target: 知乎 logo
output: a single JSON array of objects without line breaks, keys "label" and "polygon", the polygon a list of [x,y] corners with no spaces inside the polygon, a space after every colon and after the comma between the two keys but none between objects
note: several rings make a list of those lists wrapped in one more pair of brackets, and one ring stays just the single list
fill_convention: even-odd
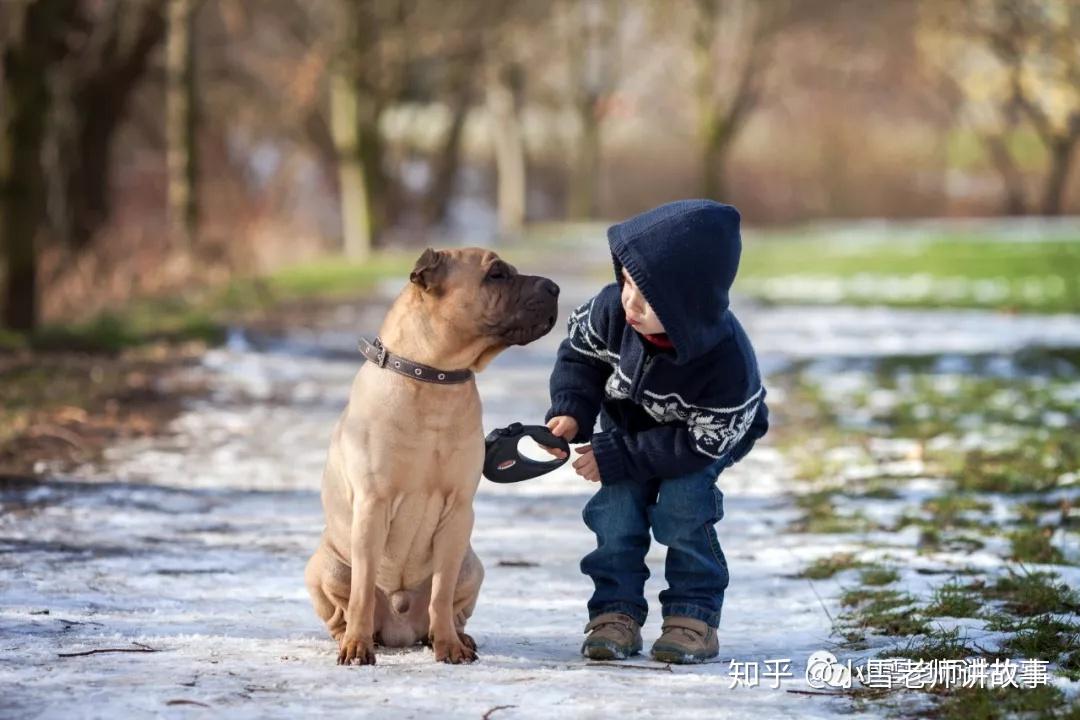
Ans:
[{"label": "\u77e5\u4e4e logo", "polygon": [[808,658],[805,676],[808,684],[815,689],[830,688],[837,688],[850,689],[852,676],[850,660],[845,664],[839,663],[835,655],[825,650],[820,650],[815,652]]}]

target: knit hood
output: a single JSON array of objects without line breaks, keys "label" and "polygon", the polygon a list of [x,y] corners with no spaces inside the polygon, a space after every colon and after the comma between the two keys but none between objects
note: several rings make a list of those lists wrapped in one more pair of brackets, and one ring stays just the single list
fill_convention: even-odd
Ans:
[{"label": "knit hood", "polygon": [[617,283],[623,285],[622,268],[626,269],[663,325],[674,346],[676,363],[684,364],[706,353],[733,334],[732,319],[729,312],[729,291],[737,272],[741,252],[740,215],[734,207],[707,200],[683,200],[663,205],[608,228],[608,239],[613,258]]}]

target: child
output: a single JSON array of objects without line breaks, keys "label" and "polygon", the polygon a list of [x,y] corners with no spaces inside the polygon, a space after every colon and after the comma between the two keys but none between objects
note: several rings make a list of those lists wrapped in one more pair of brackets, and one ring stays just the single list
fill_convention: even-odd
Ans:
[{"label": "child", "polygon": [[[768,426],[763,387],[751,343],[727,304],[740,256],[739,212],[733,207],[706,200],[688,200],[666,204],[611,227],[607,232],[617,279],[573,312],[550,379],[551,405],[546,418],[553,434],[584,446],[573,465],[578,474],[601,485],[582,512],[585,523],[597,535],[597,548],[581,560],[581,570],[595,582],[582,654],[591,659],[623,659],[642,650],[641,628],[648,611],[644,590],[649,533],[668,548],[665,571],[669,588],[660,593],[664,631],[651,650],[654,660],[695,664],[718,655],[717,627],[729,572],[713,525],[723,516],[722,493],[714,484],[720,472],[746,455]],[[592,432],[599,412],[602,432]]]}]

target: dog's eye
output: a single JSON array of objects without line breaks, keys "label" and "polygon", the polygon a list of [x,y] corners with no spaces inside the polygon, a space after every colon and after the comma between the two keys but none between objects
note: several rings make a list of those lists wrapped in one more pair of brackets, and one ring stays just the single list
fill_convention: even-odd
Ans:
[{"label": "dog's eye", "polygon": [[505,268],[499,267],[495,267],[488,273],[487,278],[491,280],[503,280],[508,278],[509,274]]}]

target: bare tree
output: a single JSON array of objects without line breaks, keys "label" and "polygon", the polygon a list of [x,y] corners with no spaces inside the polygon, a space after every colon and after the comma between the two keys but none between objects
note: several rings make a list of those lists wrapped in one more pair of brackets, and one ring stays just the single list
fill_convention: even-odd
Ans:
[{"label": "bare tree", "polygon": [[572,104],[578,120],[578,140],[574,152],[569,195],[568,215],[575,218],[592,218],[597,216],[601,162],[601,128],[605,103],[614,89],[618,65],[617,52],[617,36],[620,17],[620,5],[612,0],[584,0],[565,4],[564,21],[567,40]]},{"label": "bare tree", "polygon": [[[4,100],[0,109],[0,222],[6,263],[4,325],[26,331],[37,325],[37,257],[47,233],[77,249],[86,247],[110,214],[110,158],[113,139],[125,115],[130,97],[148,68],[151,53],[164,35],[164,19],[157,4],[149,0],[88,4],[70,0],[31,0],[13,11],[15,29],[4,51]],[[45,148],[52,147],[52,163],[45,163]]]},{"label": "bare tree", "polygon": [[921,33],[927,56],[949,80],[948,88],[962,97],[968,123],[983,142],[991,162],[1002,179],[1008,212],[1026,212],[1028,207],[1022,174],[1010,146],[1019,131],[1031,128],[1047,152],[1048,166],[1042,185],[1038,207],[1043,214],[1053,215],[1061,213],[1066,183],[1080,137],[1080,6],[1068,0],[964,0],[951,3],[924,3]]},{"label": "bare tree", "polygon": [[10,19],[15,29],[3,53],[3,95],[0,101],[0,245],[5,273],[4,282],[3,326],[22,331],[32,330],[38,321],[37,248],[44,223],[46,190],[42,162],[47,120],[53,101],[48,83],[68,51],[65,37],[77,21],[76,5],[66,0],[37,0],[20,8],[4,10],[16,16]]},{"label": "bare tree", "polygon": [[376,64],[380,26],[374,1],[369,0],[341,3],[344,13],[339,55],[333,67],[330,82],[330,125],[337,154],[343,230],[343,251],[348,259],[360,261],[367,258],[373,245],[376,226],[374,215],[375,175],[381,168],[381,141],[378,124],[383,105],[371,82],[369,67]]},{"label": "bare tree", "polygon": [[98,14],[86,16],[88,35],[86,45],[70,58],[64,69],[70,104],[65,107],[57,131],[63,138],[60,142],[68,151],[61,171],[66,179],[63,192],[66,208],[66,239],[77,248],[85,248],[111,213],[111,154],[116,132],[126,118],[131,97],[149,69],[153,52],[164,40],[166,25],[162,9],[156,0],[112,0],[101,4]]},{"label": "bare tree", "polygon": [[1021,68],[1011,75],[1012,100],[1033,126],[1049,155],[1050,166],[1044,182],[1040,211],[1047,215],[1060,215],[1068,175],[1080,137],[1080,6],[1067,0],[1039,3],[1029,2],[1006,2],[998,0],[994,8],[994,21],[983,29],[996,54],[1007,66]]},{"label": "bare tree", "polygon": [[168,203],[170,227],[174,237],[182,240],[187,249],[194,247],[198,226],[197,178],[198,174],[197,121],[198,117],[194,42],[195,36],[195,17],[201,0],[169,0],[166,51],[166,99],[165,103],[166,157],[168,176]]},{"label": "bare tree", "polygon": [[477,36],[459,56],[447,59],[447,76],[444,92],[450,118],[440,146],[432,161],[432,181],[425,200],[425,219],[430,224],[437,224],[445,219],[454,188],[454,182],[460,163],[462,137],[468,113],[474,101],[475,87],[474,77],[477,73],[482,56],[482,44]]},{"label": "bare tree", "polygon": [[524,70],[521,64],[510,56],[507,49],[494,47],[488,53],[486,104],[492,126],[491,130],[497,173],[497,202],[498,226],[500,235],[511,238],[520,234],[524,227],[526,204],[526,161],[524,135],[520,115],[524,92]]},{"label": "bare tree", "polygon": [[772,46],[779,32],[792,19],[791,6],[786,0],[695,0],[697,14],[692,32],[696,74],[695,90],[698,112],[698,126],[702,156],[701,192],[704,197],[723,198],[727,193],[724,169],[734,142],[750,116],[763,100],[767,70],[770,64]]}]

